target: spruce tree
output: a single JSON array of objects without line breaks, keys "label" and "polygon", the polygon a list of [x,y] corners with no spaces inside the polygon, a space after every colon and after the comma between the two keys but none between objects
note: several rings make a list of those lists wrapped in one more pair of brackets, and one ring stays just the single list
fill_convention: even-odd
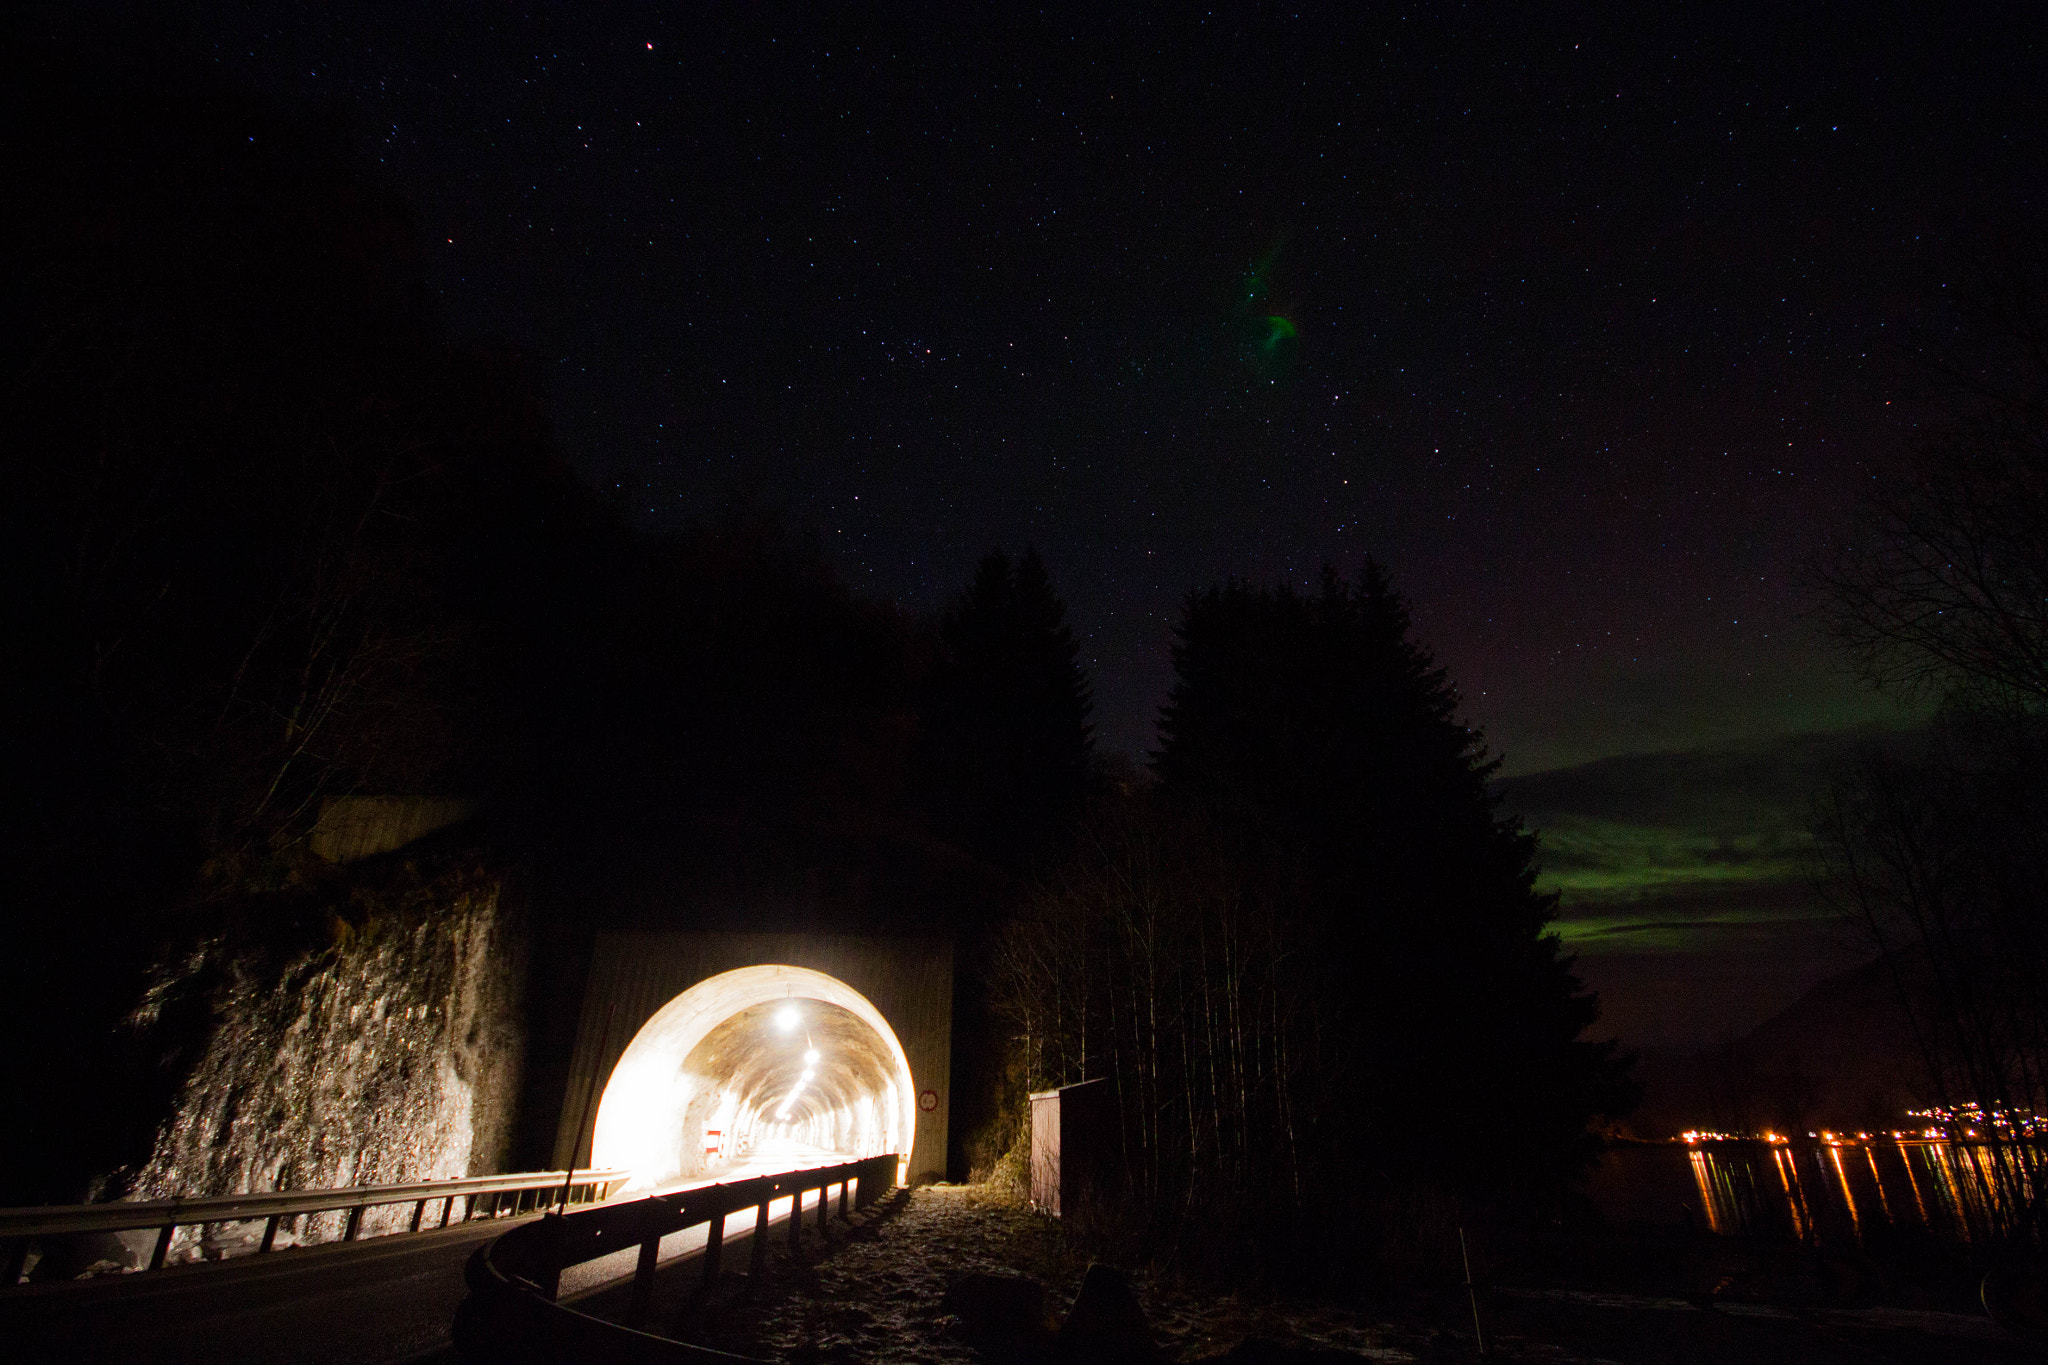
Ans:
[{"label": "spruce tree", "polygon": [[1589,1154],[1588,1120],[1625,1104],[1629,1090],[1610,1046],[1580,1041],[1598,1013],[1549,931],[1556,897],[1536,891],[1535,839],[1496,815],[1487,782],[1497,767],[1477,732],[1459,723],[1457,691],[1412,634],[1408,608],[1371,561],[1353,584],[1326,567],[1314,595],[1233,582],[1190,595],[1173,651],[1178,678],[1163,714],[1155,768],[1169,797],[1195,803],[1242,841],[1270,898],[1298,937],[1318,1023],[1324,1138],[1397,1167],[1433,1167],[1460,1180],[1482,1170],[1509,1183],[1567,1175]]},{"label": "spruce tree", "polygon": [[[981,560],[972,581],[937,624],[934,663],[920,696],[915,785],[937,834],[1006,874],[1013,890],[1050,856],[1061,837],[1078,817],[1088,789],[1092,750],[1089,689],[1061,600],[1035,550],[1015,561],[998,547]],[[1015,1136],[1002,1103],[1004,1083],[1000,1049],[988,1011],[986,935],[1006,906],[999,895],[969,907],[957,923],[950,1166],[960,1178],[986,1169]]]},{"label": "spruce tree", "polygon": [[938,831],[975,855],[1016,874],[1026,873],[1076,815],[1086,794],[1092,749],[1089,689],[1063,605],[1035,549],[1015,561],[998,548],[981,559],[972,582],[939,623],[937,656],[922,704],[921,785]]}]

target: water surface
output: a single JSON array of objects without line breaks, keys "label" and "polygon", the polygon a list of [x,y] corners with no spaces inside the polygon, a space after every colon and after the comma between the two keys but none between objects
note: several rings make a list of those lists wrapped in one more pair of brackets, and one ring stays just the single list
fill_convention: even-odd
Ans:
[{"label": "water surface", "polygon": [[1587,1187],[1590,1198],[1612,1222],[1693,1225],[1722,1235],[1768,1236],[1803,1241],[1852,1237],[1862,1240],[1906,1230],[1960,1243],[1980,1239],[2020,1218],[2030,1203],[2048,1157],[2042,1149],[1875,1136],[1868,1140],[1773,1142],[1741,1140],[1620,1146],[1609,1152]]}]

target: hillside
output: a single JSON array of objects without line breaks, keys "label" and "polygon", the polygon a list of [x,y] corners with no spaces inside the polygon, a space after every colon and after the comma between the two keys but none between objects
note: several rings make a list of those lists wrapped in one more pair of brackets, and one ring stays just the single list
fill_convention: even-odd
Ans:
[{"label": "hillside", "polygon": [[1769,1128],[1784,1132],[1898,1127],[1906,1109],[1924,1104],[1921,1065],[1889,971],[1883,962],[1873,962],[1820,981],[1795,1003],[1731,1044],[1707,1052],[1644,1055],[1638,1072],[1645,1086],[1644,1100],[1629,1125],[1643,1137],[1663,1137],[1693,1127],[1738,1131]]}]

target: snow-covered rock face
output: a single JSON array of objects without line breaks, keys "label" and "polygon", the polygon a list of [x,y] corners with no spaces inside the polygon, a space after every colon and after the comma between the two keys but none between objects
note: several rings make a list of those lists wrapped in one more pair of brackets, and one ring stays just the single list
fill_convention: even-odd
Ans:
[{"label": "snow-covered rock face", "polygon": [[911,1150],[915,1123],[914,1091],[904,1050],[883,1016],[861,995],[823,972],[765,963],[712,976],[669,1003],[635,1034],[607,1084],[595,1119],[592,1162],[632,1169],[634,1189],[705,1176],[722,1177],[778,1153],[801,1165],[802,1158],[859,1157]]},{"label": "snow-covered rock face", "polygon": [[[480,881],[431,911],[379,918],[336,932],[329,943],[283,959],[213,939],[161,970],[132,1022],[146,1029],[168,995],[212,977],[213,1024],[203,1051],[133,1188],[136,1199],[411,1182],[491,1171],[500,1163],[521,1048],[517,1024],[518,954],[505,925],[496,884]],[[280,1232],[281,1245],[335,1236],[342,1216],[335,1213]],[[196,1229],[182,1232],[179,1250],[196,1255]],[[409,1218],[406,1206],[380,1212],[384,1220]]]}]

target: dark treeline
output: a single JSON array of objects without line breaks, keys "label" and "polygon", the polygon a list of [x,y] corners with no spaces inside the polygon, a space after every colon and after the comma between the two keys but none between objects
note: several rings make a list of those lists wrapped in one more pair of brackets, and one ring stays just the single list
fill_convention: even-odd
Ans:
[{"label": "dark treeline", "polygon": [[1120,1173],[1081,1217],[1138,1247],[1177,1253],[1202,1270],[1332,1271],[1337,1247],[1416,1253],[1417,1239],[1450,1234],[1449,1209],[1550,1213],[1597,1150],[1596,1120],[1623,1112],[1634,1096],[1611,1046],[1580,1040],[1598,1013],[1548,931],[1556,898],[1534,891],[1534,838],[1495,815],[1485,782],[1497,765],[1457,716],[1455,690],[1410,634],[1407,608],[1371,562],[1354,583],[1327,569],[1314,593],[1233,583],[1191,595],[1175,641],[1176,686],[1163,713],[1154,777],[1107,792],[1071,856],[1046,879],[1002,944],[998,982],[1023,1053],[1020,1082],[1033,1087],[1109,1077],[1122,1105]]}]

